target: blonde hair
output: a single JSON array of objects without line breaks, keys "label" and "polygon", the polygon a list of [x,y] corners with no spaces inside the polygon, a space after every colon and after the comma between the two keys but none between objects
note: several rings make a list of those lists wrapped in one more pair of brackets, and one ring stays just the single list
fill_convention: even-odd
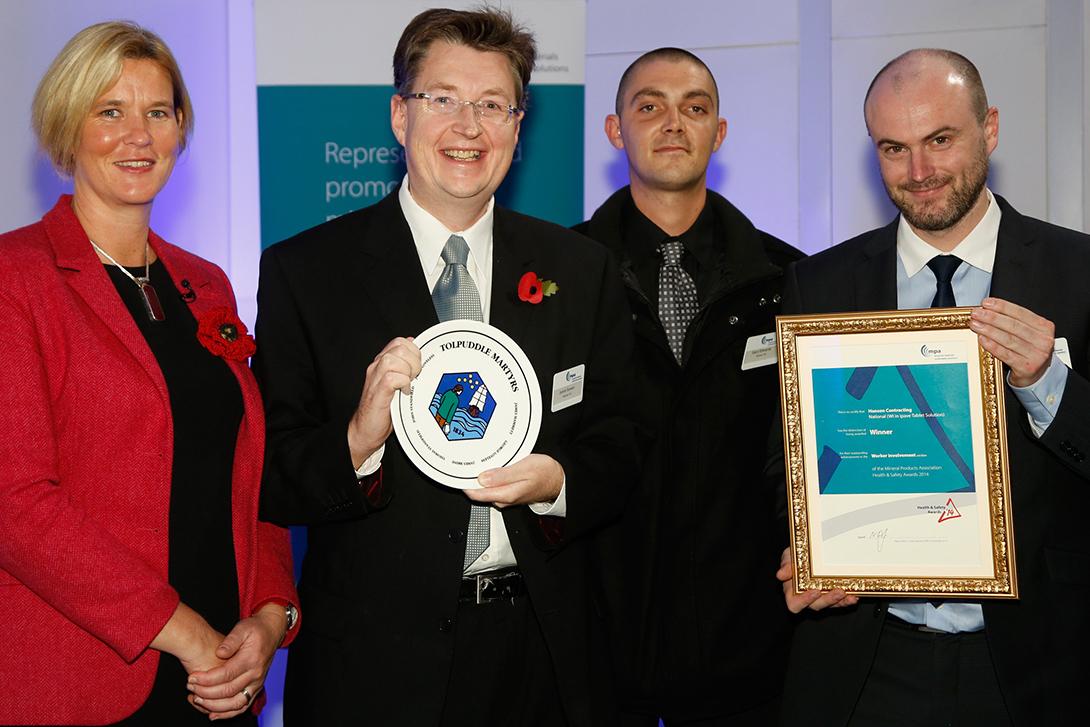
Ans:
[{"label": "blonde hair", "polygon": [[175,113],[180,114],[179,145],[183,150],[194,127],[194,117],[189,96],[176,60],[164,41],[154,33],[128,21],[110,21],[89,26],[73,36],[55,58],[38,85],[32,104],[32,127],[42,148],[59,172],[71,177],[84,123],[96,100],[116,83],[121,74],[124,60],[148,59],[162,67],[171,80]]}]

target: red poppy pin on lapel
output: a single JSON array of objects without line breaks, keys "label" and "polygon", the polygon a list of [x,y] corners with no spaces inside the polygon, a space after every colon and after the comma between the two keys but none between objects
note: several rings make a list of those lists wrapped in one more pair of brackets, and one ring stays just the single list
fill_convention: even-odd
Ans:
[{"label": "red poppy pin on lapel", "polygon": [[229,360],[244,360],[252,356],[256,349],[256,345],[252,336],[248,334],[246,326],[229,307],[219,306],[203,312],[198,318],[198,327],[197,336],[202,345],[213,354]]},{"label": "red poppy pin on lapel", "polygon": [[518,295],[520,300],[526,302],[536,305],[540,303],[544,297],[556,294],[559,290],[559,286],[553,281],[540,279],[534,271],[528,271],[521,278],[518,285]]}]

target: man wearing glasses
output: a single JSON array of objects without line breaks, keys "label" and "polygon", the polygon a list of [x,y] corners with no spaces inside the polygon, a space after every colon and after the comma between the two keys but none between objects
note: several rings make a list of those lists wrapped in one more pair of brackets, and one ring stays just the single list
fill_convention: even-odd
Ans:
[{"label": "man wearing glasses", "polygon": [[[413,19],[395,50],[391,126],[406,155],[407,175],[400,188],[378,204],[314,228],[267,250],[262,259],[255,366],[266,401],[270,441],[261,513],[274,522],[310,526],[300,593],[306,626],[289,659],[285,717],[288,724],[610,725],[599,634],[593,629],[584,549],[587,535],[620,513],[635,459],[632,426],[621,410],[629,394],[623,373],[633,344],[620,280],[605,251],[566,229],[496,207],[493,196],[513,160],[535,53],[533,38],[501,11],[429,10]],[[438,486],[412,466],[391,432],[390,402],[421,370],[421,354],[411,337],[443,319],[477,319],[506,331],[529,356],[542,389],[543,421],[535,452],[519,462],[481,474],[482,489],[465,492]],[[550,407],[555,377],[585,365],[582,399],[572,407]],[[557,283],[559,291],[536,305],[519,298],[519,281],[528,271]]]}]

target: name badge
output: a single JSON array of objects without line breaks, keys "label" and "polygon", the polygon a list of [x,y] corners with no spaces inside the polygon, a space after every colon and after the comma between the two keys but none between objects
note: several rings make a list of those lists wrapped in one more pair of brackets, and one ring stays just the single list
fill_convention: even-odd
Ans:
[{"label": "name badge", "polygon": [[585,364],[581,364],[572,368],[558,372],[554,375],[553,380],[551,406],[551,412],[556,412],[582,402],[583,397],[585,370]]},{"label": "name badge", "polygon": [[747,341],[745,350],[741,365],[743,371],[777,363],[777,353],[775,333],[771,332],[766,334],[750,337]]},{"label": "name badge", "polygon": [[1069,350],[1069,346],[1066,337],[1055,338],[1054,349],[1054,354],[1069,368],[1073,368]]}]

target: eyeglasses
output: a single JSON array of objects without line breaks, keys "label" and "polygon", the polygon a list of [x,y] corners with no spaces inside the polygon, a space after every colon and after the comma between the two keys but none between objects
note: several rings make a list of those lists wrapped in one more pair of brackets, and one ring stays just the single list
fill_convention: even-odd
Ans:
[{"label": "eyeglasses", "polygon": [[483,100],[473,101],[463,100],[451,95],[434,95],[427,93],[413,93],[400,95],[405,100],[422,100],[426,109],[431,112],[443,115],[451,115],[459,113],[463,106],[471,106],[482,121],[497,125],[506,125],[510,123],[515,114],[520,112],[520,108],[492,100]]}]

